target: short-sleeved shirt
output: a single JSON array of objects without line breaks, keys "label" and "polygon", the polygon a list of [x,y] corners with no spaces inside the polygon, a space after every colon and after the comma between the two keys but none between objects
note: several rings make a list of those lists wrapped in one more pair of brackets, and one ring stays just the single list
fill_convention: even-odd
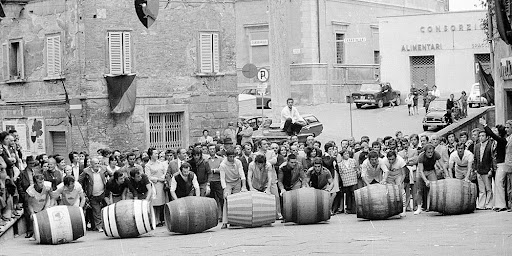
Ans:
[{"label": "short-sleeved shirt", "polygon": [[406,162],[405,161],[401,156],[397,155],[395,161],[392,165],[386,157],[384,160],[384,162],[389,171],[388,173],[388,177],[395,177],[402,174],[402,168],[406,166]]},{"label": "short-sleeved shirt", "polygon": [[45,209],[45,207],[47,203],[50,198],[51,187],[45,186],[44,185],[41,191],[41,192],[36,191],[34,184],[29,186],[26,192],[30,198],[29,199],[29,203],[35,213],[39,212]]},{"label": "short-sleeved shirt", "polygon": [[431,158],[427,158],[424,151],[419,155],[418,159],[418,163],[422,163],[424,168],[424,171],[431,171],[435,170],[435,165],[436,161],[441,159],[441,155],[437,152],[434,152],[433,157]]},{"label": "short-sleeved shirt", "polygon": [[112,196],[116,197],[121,196],[126,187],[127,189],[128,187],[128,182],[130,181],[126,180],[122,184],[118,184],[116,180],[112,178],[107,182],[105,190],[105,197],[109,197],[112,192]]},{"label": "short-sleeved shirt", "polygon": [[383,172],[387,172],[388,170],[386,165],[384,159],[380,158],[378,158],[378,163],[376,167],[372,166],[369,159],[364,160],[361,166],[361,169],[362,173],[361,174],[364,179],[371,181],[376,180],[374,181],[378,182],[382,181],[383,176]]},{"label": "short-sleeved shirt", "polygon": [[324,167],[323,166],[320,172],[315,171],[314,167],[310,167],[306,173],[306,177],[309,178],[309,183],[308,185],[316,189],[325,189],[325,187],[329,184],[328,180],[332,180],[332,176],[329,170]]},{"label": "short-sleeved shirt", "polygon": [[144,174],[141,174],[142,178],[139,182],[135,181],[135,179],[131,178],[129,179],[130,183],[130,189],[133,195],[139,199],[145,199],[146,196],[148,192],[148,190],[146,186],[148,184],[150,184],[148,177]]},{"label": "short-sleeved shirt", "polygon": [[85,196],[83,189],[79,182],[75,182],[74,187],[72,191],[68,191],[65,186],[59,186],[57,190],[54,193],[54,195],[58,195],[62,196],[62,201],[63,205],[74,206],[79,206],[80,204],[80,200],[81,196]]}]

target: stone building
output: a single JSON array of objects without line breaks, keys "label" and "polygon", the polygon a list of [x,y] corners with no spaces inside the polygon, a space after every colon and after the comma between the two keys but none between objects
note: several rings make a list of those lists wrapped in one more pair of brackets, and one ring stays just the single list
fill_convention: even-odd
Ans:
[{"label": "stone building", "polygon": [[238,114],[235,55],[235,22],[234,1],[198,0],[191,2],[149,0],[147,5],[158,3],[156,20],[148,29],[139,21],[133,0],[102,1],[98,0],[7,0],[2,4],[7,17],[0,20],[0,36],[2,47],[0,93],[0,118],[4,129],[14,128],[18,130],[22,144],[28,153],[67,154],[70,150],[94,152],[100,148],[127,150],[136,147],[143,149],[153,146],[161,149],[183,147],[195,142],[204,128],[212,131],[224,129],[229,121],[235,121]]},{"label": "stone building", "polygon": [[[289,41],[285,42],[288,46],[290,56],[291,94],[300,104],[315,104],[345,101],[345,96],[349,94],[351,90],[357,90],[362,83],[373,82],[379,78],[380,51],[379,40],[379,22],[377,18],[383,16],[416,14],[448,11],[448,1],[431,0],[298,0],[292,0],[289,4],[289,23],[288,35]],[[248,79],[243,76],[241,70],[245,64],[252,63],[259,67],[269,67],[269,46],[268,5],[266,0],[238,0],[236,4],[237,30],[237,65],[239,90],[257,87],[257,79]],[[270,76],[269,85],[272,86],[272,70]]]},{"label": "stone building", "polygon": [[486,11],[468,11],[435,13],[412,15],[390,16],[380,18],[381,77],[382,81],[388,81],[405,96],[409,92],[411,87],[421,90],[431,89],[434,84],[440,91],[442,98],[448,98],[452,92],[458,99],[463,90],[469,95],[473,84],[479,81],[478,72],[479,68],[478,63],[482,65],[484,71],[489,72],[491,67],[489,43],[484,32],[482,21],[486,16]]}]

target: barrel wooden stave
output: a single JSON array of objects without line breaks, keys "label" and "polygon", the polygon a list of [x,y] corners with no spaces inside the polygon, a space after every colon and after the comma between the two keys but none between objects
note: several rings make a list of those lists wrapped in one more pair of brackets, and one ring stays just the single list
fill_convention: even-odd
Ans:
[{"label": "barrel wooden stave", "polygon": [[33,215],[34,225],[34,236],[37,242],[43,244],[58,244],[65,243],[76,240],[85,235],[86,227],[85,217],[81,208],[72,206],[55,206]]},{"label": "barrel wooden stave", "polygon": [[298,224],[312,224],[331,219],[330,218],[330,210],[329,199],[330,195],[327,191],[310,188],[302,188],[296,190],[288,191],[283,194],[283,217],[286,222],[294,222]]},{"label": "barrel wooden stave", "polygon": [[244,227],[257,227],[273,223],[276,217],[276,209],[275,211],[276,203],[275,196],[266,194],[262,192],[252,191],[248,192],[243,192],[230,195],[227,198],[227,211],[228,223],[232,225],[236,225]]},{"label": "barrel wooden stave", "polygon": [[128,238],[137,237],[143,234],[147,233],[156,228],[154,212],[152,207],[147,200],[122,200],[114,204],[107,206],[102,209],[102,216],[104,227],[105,235],[109,237],[124,238]]},{"label": "barrel wooden stave", "polygon": [[199,233],[217,226],[218,222],[217,207],[216,201],[211,198],[190,196],[171,201],[165,205],[164,213],[167,229],[171,232],[187,234]]},{"label": "barrel wooden stave", "polygon": [[372,220],[382,220],[400,214],[403,210],[402,194],[399,186],[390,184],[385,185],[379,184],[373,184],[359,189],[354,192],[356,201],[356,207],[357,217]]},{"label": "barrel wooden stave", "polygon": [[439,212],[446,215],[452,215],[472,213],[476,208],[477,189],[475,184],[457,179],[446,179],[442,180],[436,181],[430,183],[429,199],[430,203],[429,210]]}]

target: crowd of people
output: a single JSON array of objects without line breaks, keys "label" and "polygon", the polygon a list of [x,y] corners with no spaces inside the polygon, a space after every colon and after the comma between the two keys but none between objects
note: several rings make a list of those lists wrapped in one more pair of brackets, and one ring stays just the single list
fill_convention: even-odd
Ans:
[{"label": "crowd of people", "polygon": [[17,134],[15,130],[0,132],[1,151],[0,156],[0,210],[2,214],[0,226],[19,214],[22,208],[27,222],[27,238],[33,237],[31,215],[56,205],[82,206],[86,214],[88,229],[102,232],[101,210],[104,206],[128,199],[150,200],[159,226],[164,225],[164,205],[170,201],[189,196],[214,197],[218,206],[218,215],[224,229],[228,226],[225,198],[231,194],[246,191],[259,191],[276,197],[276,219],[282,219],[281,211],[282,195],[287,191],[307,187],[328,191],[330,195],[331,214],[344,213],[353,215],[356,211],[354,190],[374,183],[399,185],[403,193],[404,207],[400,216],[405,217],[409,211],[419,214],[428,209],[427,197],[430,183],[437,180],[454,178],[476,183],[479,191],[477,209],[486,210],[505,211],[511,207],[512,195],[512,120],[492,128],[487,126],[485,119],[480,119],[481,128],[477,128],[468,133],[462,132],[457,136],[451,132],[445,137],[431,136],[405,135],[398,131],[395,135],[372,139],[368,136],[363,136],[357,141],[353,138],[342,139],[339,144],[333,141],[322,143],[311,135],[301,142],[296,134],[301,129],[301,119],[293,104],[293,100],[289,99],[287,109],[282,110],[283,130],[291,135],[285,140],[279,142],[262,139],[255,141],[246,139],[243,143],[231,122],[227,131],[214,140],[205,132],[197,142],[186,148],[160,150],[153,148],[141,151],[137,148],[126,150],[100,149],[92,156],[85,152],[70,152],[68,156],[54,155],[22,156]]}]

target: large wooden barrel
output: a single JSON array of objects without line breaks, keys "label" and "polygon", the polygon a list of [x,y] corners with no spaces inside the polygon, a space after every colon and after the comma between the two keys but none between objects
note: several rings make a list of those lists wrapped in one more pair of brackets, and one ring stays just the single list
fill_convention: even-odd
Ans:
[{"label": "large wooden barrel", "polygon": [[86,223],[82,208],[71,206],[56,206],[47,209],[36,214],[33,214],[34,230],[34,236],[37,242],[43,244],[58,244],[65,243],[76,240],[85,235],[86,229]]},{"label": "large wooden barrel", "polygon": [[154,212],[152,207],[147,200],[123,200],[102,208],[102,215],[105,235],[109,237],[124,238],[137,237],[143,234],[147,233],[156,228]]},{"label": "large wooden barrel", "polygon": [[274,223],[276,218],[276,203],[275,196],[266,194],[262,192],[251,191],[249,192],[245,192],[232,194],[227,197],[227,216],[229,224],[245,227],[257,227],[269,224]]},{"label": "large wooden barrel", "polygon": [[330,210],[331,206],[329,202],[330,193],[326,191],[312,188],[302,188],[300,189],[288,191],[283,194],[283,207],[282,211],[284,220],[287,222],[294,222],[298,224],[311,224],[325,221],[330,219]]},{"label": "large wooden barrel", "polygon": [[439,212],[446,215],[450,215],[472,213],[476,207],[477,189],[475,184],[473,183],[457,179],[442,179],[444,180],[434,181],[430,183],[429,199],[430,203],[429,210]]},{"label": "large wooden barrel", "polygon": [[355,191],[355,196],[357,213],[357,217],[372,220],[386,219],[399,214],[403,211],[403,201],[401,189],[398,185],[386,184],[388,185],[373,184]]},{"label": "large wooden barrel", "polygon": [[170,202],[165,205],[164,213],[167,229],[172,232],[187,234],[199,233],[214,227],[217,226],[218,222],[217,204],[214,199],[205,197],[190,196],[182,198]]}]

